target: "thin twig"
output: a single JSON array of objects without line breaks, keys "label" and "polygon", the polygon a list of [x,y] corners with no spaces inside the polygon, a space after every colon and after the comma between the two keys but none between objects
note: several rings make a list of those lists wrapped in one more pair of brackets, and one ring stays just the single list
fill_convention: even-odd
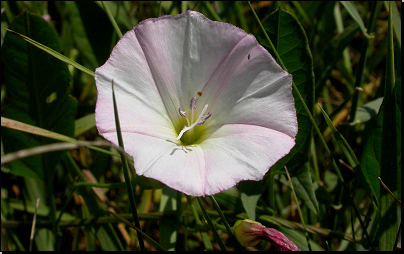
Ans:
[{"label": "thin twig", "polygon": [[36,219],[40,198],[38,198],[36,202],[36,206],[34,215],[32,225],[30,239],[29,251],[32,251],[32,248],[35,231]]}]

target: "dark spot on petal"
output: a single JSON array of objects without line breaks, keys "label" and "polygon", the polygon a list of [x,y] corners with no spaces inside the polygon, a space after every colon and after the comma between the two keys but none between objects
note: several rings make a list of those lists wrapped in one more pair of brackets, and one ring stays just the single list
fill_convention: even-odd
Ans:
[{"label": "dark spot on petal", "polygon": [[202,92],[199,92],[197,93],[199,97],[200,96],[202,95]]},{"label": "dark spot on petal", "polygon": [[248,61],[250,58],[250,54],[248,54]]}]

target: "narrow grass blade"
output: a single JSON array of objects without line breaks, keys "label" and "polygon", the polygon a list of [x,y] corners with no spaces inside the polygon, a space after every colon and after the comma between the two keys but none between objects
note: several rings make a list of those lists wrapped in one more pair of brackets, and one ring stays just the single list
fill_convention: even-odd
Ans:
[{"label": "narrow grass blade", "polygon": [[323,115],[325,119],[327,124],[331,130],[334,136],[342,150],[348,161],[353,168],[357,166],[359,163],[358,158],[357,160],[356,156],[351,148],[345,139],[335,127],[327,114],[322,107],[318,104],[319,109],[320,108]]},{"label": "narrow grass blade", "polygon": [[121,216],[120,216],[117,214],[110,211],[106,210],[109,214],[116,218],[127,225],[128,226],[134,229],[139,233],[141,233],[137,235],[142,235],[146,240],[156,248],[156,250],[161,251],[165,251],[165,249],[161,246],[149,236],[142,231],[137,227],[135,226],[130,222]]},{"label": "narrow grass blade", "polygon": [[[128,194],[132,212],[135,225],[140,229],[140,224],[137,212],[137,208],[135,200],[129,172],[129,170],[125,154],[124,152],[120,151],[124,175]],[[123,149],[124,147],[120,125],[117,105],[114,90],[114,80],[112,80],[112,92],[114,112],[116,129],[118,138],[119,146]],[[138,234],[138,237],[140,248],[143,252],[145,249],[142,235]]]},{"label": "narrow grass blade", "polygon": [[215,21],[223,22],[222,21],[220,17],[214,9],[210,2],[208,1],[202,1],[203,5],[208,13],[212,16]]},{"label": "narrow grass blade", "polygon": [[77,140],[73,138],[57,133],[31,125],[23,123],[18,121],[3,117],[1,117],[1,126],[37,135],[57,140],[77,144],[83,144],[80,146],[86,146],[91,149],[108,154],[112,156],[119,156],[119,155],[92,145],[96,145],[103,146],[108,146],[113,147],[119,150],[119,148],[112,144],[107,142],[90,144],[82,141]]},{"label": "narrow grass blade", "polygon": [[[196,223],[200,228],[201,226],[202,228],[203,224],[200,219],[197,211],[189,196],[185,195],[187,199],[188,203],[190,207]],[[207,251],[213,251],[213,247],[211,243],[208,235],[206,231],[201,231],[200,234],[202,238],[203,243]]]},{"label": "narrow grass blade", "polygon": [[213,234],[222,251],[227,251],[227,250],[222,241],[216,229],[211,220],[204,207],[200,197],[198,197],[197,200],[204,216],[206,220],[208,223],[209,227],[210,227]]},{"label": "narrow grass blade", "polygon": [[[123,35],[122,32],[121,32],[119,27],[111,13],[107,6],[104,3],[104,1],[101,1],[103,7],[107,15],[110,20],[112,25],[114,28],[116,32],[120,39],[121,37],[122,39]],[[118,9],[119,11],[119,8]]]},{"label": "narrow grass blade", "polygon": [[74,137],[77,137],[83,134],[91,129],[95,127],[95,114],[93,113],[91,114],[89,114],[76,120],[75,121],[75,128]]},{"label": "narrow grass blade", "polygon": [[35,212],[34,215],[32,225],[30,239],[29,251],[32,251],[32,247],[35,231],[36,220],[38,208],[40,199],[38,198],[36,202]]},{"label": "narrow grass blade", "polygon": [[241,3],[241,1],[234,1],[235,8],[237,12],[237,16],[238,16],[241,28],[247,33],[249,33],[249,29],[247,21],[245,16],[244,9]]},{"label": "narrow grass blade", "polygon": [[26,41],[44,51],[58,59],[66,63],[71,65],[76,68],[92,76],[95,76],[94,72],[90,70],[61,54],[50,48],[39,43],[34,40],[33,40],[28,37],[14,31],[7,29],[6,30],[13,33],[17,35]]},{"label": "narrow grass blade", "polygon": [[[400,13],[396,4],[392,4],[391,7],[392,17],[394,36],[398,41],[397,46],[399,47],[400,53],[401,51],[401,22]],[[390,12],[390,8],[388,2],[390,1],[384,1],[384,4],[387,10],[388,9]]]},{"label": "narrow grass blade", "polygon": [[369,40],[371,37],[367,32],[367,30],[361,17],[355,5],[350,1],[339,1],[345,8],[354,20],[356,21],[365,37],[367,37]]}]

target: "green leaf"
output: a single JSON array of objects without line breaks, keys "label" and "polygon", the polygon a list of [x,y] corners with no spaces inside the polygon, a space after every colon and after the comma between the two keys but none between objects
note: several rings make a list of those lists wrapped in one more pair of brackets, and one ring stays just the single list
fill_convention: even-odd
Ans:
[{"label": "green leaf", "polygon": [[316,214],[318,214],[319,210],[318,204],[313,185],[310,173],[308,161],[301,167],[299,167],[299,169],[295,171],[294,176],[291,177],[296,194],[299,199],[304,202],[305,205]]},{"label": "green leaf", "polygon": [[[400,48],[400,52],[401,50],[401,22],[400,13],[396,4],[392,4],[391,7],[392,14],[392,18],[394,33],[395,38],[398,40],[397,46]],[[390,8],[388,4],[388,1],[384,1],[385,5],[387,8],[388,9]]]},{"label": "green leaf", "polygon": [[329,117],[322,107],[318,104],[319,108],[321,109],[321,113],[322,113],[325,119],[327,124],[330,128],[332,132],[334,137],[338,143],[344,154],[349,163],[353,168],[357,166],[359,163],[352,149],[349,145],[346,140],[338,130],[337,130]]},{"label": "green leaf", "polygon": [[379,111],[381,105],[383,101],[383,98],[378,98],[374,100],[370,102],[369,102],[362,106],[358,108],[356,113],[354,121],[353,120],[352,124],[363,123],[368,121],[376,115]]},{"label": "green leaf", "polygon": [[[60,53],[30,38],[14,31],[10,29],[8,29],[8,31],[14,33],[19,36],[26,41],[39,48],[58,59],[68,64],[70,64],[76,68],[83,71],[92,76],[94,76],[94,72],[91,71],[72,60],[68,58]],[[56,94],[52,94],[48,99],[48,101],[50,101],[56,98]]]},{"label": "green leaf", "polygon": [[[163,217],[160,221],[160,235],[165,237],[160,237],[159,244],[165,249],[169,251],[174,251],[177,240],[177,227],[179,222],[177,222],[171,218],[168,217],[166,218]],[[164,186],[162,189],[160,205],[159,211],[164,213],[165,212],[175,211],[177,208],[177,202],[176,197],[178,192],[168,187]]]},{"label": "green leaf", "polygon": [[240,182],[238,186],[241,192],[241,193],[240,197],[244,208],[250,220],[255,220],[256,216],[256,209],[257,203],[262,193],[262,181],[256,182],[258,181],[242,181],[244,182]]},{"label": "green leaf", "polygon": [[[2,52],[2,59],[5,65],[5,78],[6,88],[11,95],[10,102],[2,112],[2,116],[6,117],[71,137],[74,131],[74,119],[78,102],[68,94],[68,81],[69,75],[67,65],[45,52],[33,46],[21,39],[18,35],[8,32],[5,37]],[[56,34],[46,21],[39,16],[23,13],[16,18],[9,28],[14,31],[27,36],[60,53],[60,45]],[[35,178],[43,180],[52,176],[53,171],[63,152],[53,152],[21,160],[10,164],[11,172],[9,173],[25,176],[26,174],[30,176],[36,175]],[[5,153],[14,152],[18,150],[51,143],[50,139],[40,137],[6,128],[2,128],[2,133]]]},{"label": "green leaf", "polygon": [[[293,81],[298,89],[304,101],[300,101],[297,96],[295,90],[293,90],[293,95],[295,99],[295,105],[297,113],[298,127],[298,133],[296,137],[296,144],[289,154],[277,162],[271,169],[276,172],[282,169],[286,163],[291,176],[298,176],[294,174],[299,170],[309,170],[304,166],[308,159],[308,154],[310,151],[310,142],[312,134],[312,123],[303,105],[304,102],[312,114],[314,105],[314,78],[312,57],[307,38],[303,29],[297,19],[287,12],[280,9],[267,16],[269,17],[262,23],[265,29],[289,73],[293,75]],[[273,55],[274,55],[268,42],[260,30],[256,36],[259,42]],[[316,200],[314,191],[310,191],[310,200]],[[306,185],[307,188],[312,188]]]},{"label": "green leaf", "polygon": [[345,8],[351,16],[356,22],[359,26],[363,34],[369,39],[371,38],[369,34],[368,35],[367,30],[363,21],[355,5],[350,1],[340,1],[340,2]]},{"label": "green leaf", "polygon": [[[398,182],[397,177],[399,175],[398,162],[401,157],[401,151],[398,150],[399,146],[396,141],[402,138],[397,135],[397,116],[396,111],[397,107],[396,100],[395,82],[394,59],[393,32],[392,12],[389,12],[388,33],[388,44],[386,58],[386,71],[384,97],[384,112],[383,121],[382,140],[381,144],[382,148],[381,155],[381,167],[380,176],[385,185],[390,189],[393,195],[397,195]],[[390,195],[388,191],[384,188],[380,188],[380,221],[379,232],[380,236],[379,243],[379,249],[383,251],[390,251],[395,249],[395,238],[398,230],[397,203]],[[393,2],[389,2],[389,3],[390,10]],[[401,120],[398,121],[401,126]]]},{"label": "green leaf", "polygon": [[[360,162],[361,168],[363,172],[367,177],[369,179],[371,188],[373,189],[378,200],[380,200],[380,182],[378,178],[380,174],[382,146],[383,119],[385,110],[385,103],[383,102],[373,124],[372,130],[365,141],[363,151],[360,158]],[[397,154],[401,154],[401,78],[396,81],[395,87],[396,99],[396,120],[397,128],[396,126],[397,136]]]},{"label": "green leaf", "polygon": [[75,121],[75,128],[74,137],[77,137],[83,134],[91,129],[95,127],[95,114],[93,113],[91,114],[89,114]]},{"label": "green leaf", "polygon": [[[277,10],[269,16],[263,23],[264,27],[277,50],[289,73],[292,74],[294,82],[298,88],[308,108],[313,112],[314,100],[314,79],[312,58],[307,39],[303,29],[298,21],[290,14],[282,10]],[[310,138],[312,134],[312,124],[303,108],[302,103],[297,97],[294,91],[293,92],[297,113],[298,127],[299,131],[296,137],[296,144],[289,154],[272,167],[271,170],[279,170],[295,155],[300,153],[306,155],[308,154],[310,145]],[[262,45],[273,55],[275,55],[270,48],[268,42],[264,37],[262,33],[258,31],[257,38]],[[293,171],[289,166],[289,172]],[[296,161],[295,163],[300,163]]]},{"label": "green leaf", "polygon": [[317,77],[315,88],[316,86],[315,92],[316,96],[320,94],[323,89],[326,80],[329,79],[331,72],[338,61],[338,60],[342,58],[342,54],[345,49],[350,43],[359,29],[359,26],[355,23],[354,23],[346,28],[345,28],[343,32],[338,34],[329,42],[327,47],[325,48],[324,53],[328,56],[323,59],[316,59],[319,61],[324,61],[324,67],[322,67],[321,74]]}]

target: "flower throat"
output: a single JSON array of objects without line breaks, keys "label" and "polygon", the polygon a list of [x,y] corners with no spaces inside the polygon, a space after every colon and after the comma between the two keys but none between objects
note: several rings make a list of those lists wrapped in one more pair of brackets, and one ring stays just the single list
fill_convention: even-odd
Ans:
[{"label": "flower throat", "polygon": [[[205,105],[201,112],[195,122],[194,120],[195,112],[197,108],[196,103],[197,97],[193,97],[191,100],[190,104],[191,114],[191,118],[189,119],[186,114],[186,111],[183,111],[180,107],[179,109],[179,113],[182,117],[186,119],[187,123],[187,125],[183,127],[177,138],[177,140],[181,139],[185,132],[189,132],[187,131],[193,132],[193,130],[195,126],[204,124],[209,117],[212,116],[210,112],[206,114],[205,115],[206,110],[207,112],[208,104]],[[203,94],[200,92],[198,92],[198,95],[200,96]],[[190,133],[192,137],[194,133]]]}]

